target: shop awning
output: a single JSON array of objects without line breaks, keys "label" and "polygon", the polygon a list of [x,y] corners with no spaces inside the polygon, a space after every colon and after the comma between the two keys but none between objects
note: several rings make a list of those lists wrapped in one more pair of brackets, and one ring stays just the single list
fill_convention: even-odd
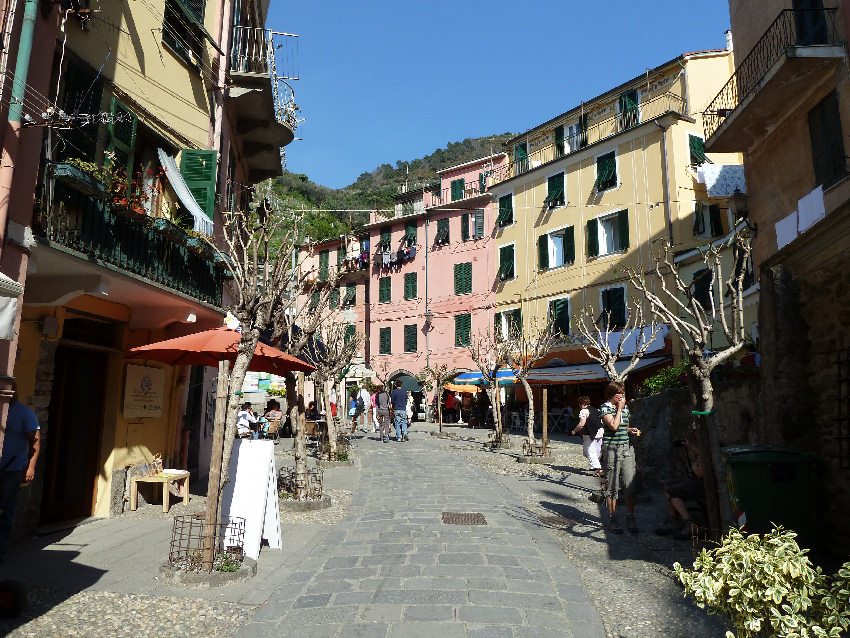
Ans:
[{"label": "shop awning", "polygon": [[[597,381],[604,381],[608,378],[599,363],[587,363],[585,364],[567,365],[532,369],[529,373],[528,379],[530,383],[543,384],[562,384]],[[671,360],[669,356],[644,357],[631,372],[633,373],[639,370]],[[629,360],[615,362],[616,370],[621,371],[627,367]]]},{"label": "shop awning", "polygon": [[446,383],[443,387],[447,390],[454,392],[460,392],[477,393],[480,389],[478,386],[470,384],[464,384]]},{"label": "shop awning", "polygon": [[169,155],[160,147],[157,151],[160,162],[172,187],[181,203],[193,217],[193,230],[211,237],[214,233],[213,220],[208,217],[197,202],[186,184],[174,158]]},{"label": "shop awning", "polygon": [[[480,370],[461,374],[456,377],[454,381],[460,385],[468,384],[479,385],[487,385]],[[513,370],[508,369],[498,370],[496,377],[499,385],[505,385],[515,383],[515,376]]]}]

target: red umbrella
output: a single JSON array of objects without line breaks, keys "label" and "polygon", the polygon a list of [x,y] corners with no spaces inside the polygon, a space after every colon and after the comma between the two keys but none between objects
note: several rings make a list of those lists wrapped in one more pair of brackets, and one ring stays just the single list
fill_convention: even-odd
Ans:
[{"label": "red umbrella", "polygon": [[[131,349],[126,357],[140,359],[154,360],[173,365],[217,366],[221,360],[235,361],[241,333],[224,327],[191,334]],[[313,372],[315,367],[299,359],[270,346],[259,343],[249,366],[250,371],[264,372],[281,375],[288,371],[298,371]]]}]

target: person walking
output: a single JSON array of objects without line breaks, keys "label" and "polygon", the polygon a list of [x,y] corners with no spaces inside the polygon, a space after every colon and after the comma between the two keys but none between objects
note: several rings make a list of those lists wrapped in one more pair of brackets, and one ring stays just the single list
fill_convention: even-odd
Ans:
[{"label": "person walking", "polygon": [[359,391],[358,400],[359,419],[361,431],[366,432],[368,431],[367,427],[369,424],[369,411],[371,407],[371,398],[369,392],[364,385]]},{"label": "person walking", "polygon": [[635,493],[636,489],[635,474],[636,470],[634,449],[629,435],[640,436],[640,430],[630,426],[630,412],[626,402],[625,388],[621,383],[611,382],[605,388],[606,401],[601,407],[600,414],[604,430],[602,446],[602,456],[605,479],[603,490],[609,515],[607,526],[610,532],[622,533],[623,531],[616,518],[616,501],[621,495],[625,497],[627,511],[626,522],[628,530],[634,534],[639,532],[635,517]]},{"label": "person walking", "polygon": [[375,409],[379,423],[379,437],[381,441],[385,443],[389,441],[390,423],[390,414],[391,398],[389,392],[388,394],[379,381],[374,397],[375,399]]},{"label": "person walking", "polygon": [[0,463],[0,562],[2,562],[4,551],[12,532],[19,488],[22,482],[29,483],[33,481],[40,448],[40,426],[33,410],[18,401],[17,387],[13,385],[12,389],[13,393],[7,416],[5,434]]},{"label": "person walking", "polygon": [[597,476],[601,476],[601,453],[603,436],[604,432],[598,408],[591,406],[589,396],[579,396],[578,401],[580,410],[578,423],[572,431],[572,435],[581,434],[583,442],[583,455],[588,459],[591,470],[595,472]]},{"label": "person walking", "polygon": [[376,398],[378,393],[382,390],[382,384],[379,383],[373,384],[374,388],[374,392],[370,396],[370,403],[372,410],[372,432],[374,433],[380,430],[380,425],[377,410]]},{"label": "person walking", "polygon": [[356,429],[357,418],[358,414],[357,405],[358,394],[356,390],[352,390],[349,398],[349,402],[348,415],[351,423],[350,426],[350,433],[354,433]]},{"label": "person walking", "polygon": [[337,395],[335,386],[332,386],[330,393],[331,415],[332,418],[336,418],[337,414]]},{"label": "person walking", "polygon": [[396,434],[396,440],[400,442],[408,440],[407,404],[408,392],[402,389],[402,382],[400,379],[395,382],[395,388],[391,393],[391,402],[394,413],[394,422]]}]

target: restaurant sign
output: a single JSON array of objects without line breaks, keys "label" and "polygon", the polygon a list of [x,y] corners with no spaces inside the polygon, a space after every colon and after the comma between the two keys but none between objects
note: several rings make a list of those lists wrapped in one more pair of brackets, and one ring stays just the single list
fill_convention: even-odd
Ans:
[{"label": "restaurant sign", "polygon": [[165,371],[157,368],[135,365],[127,365],[124,395],[123,418],[161,418],[163,414],[165,381]]}]

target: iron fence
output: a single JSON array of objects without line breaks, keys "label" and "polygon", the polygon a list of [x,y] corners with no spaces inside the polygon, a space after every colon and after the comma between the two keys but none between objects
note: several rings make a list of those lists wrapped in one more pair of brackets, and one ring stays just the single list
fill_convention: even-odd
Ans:
[{"label": "iron fence", "polygon": [[[186,571],[203,571],[203,555],[205,544],[209,539],[205,515],[201,514],[175,516],[173,526],[168,560],[171,567]],[[240,517],[225,517],[217,523],[212,531],[213,563],[213,571],[234,571],[242,562],[244,554],[245,519]]]}]

